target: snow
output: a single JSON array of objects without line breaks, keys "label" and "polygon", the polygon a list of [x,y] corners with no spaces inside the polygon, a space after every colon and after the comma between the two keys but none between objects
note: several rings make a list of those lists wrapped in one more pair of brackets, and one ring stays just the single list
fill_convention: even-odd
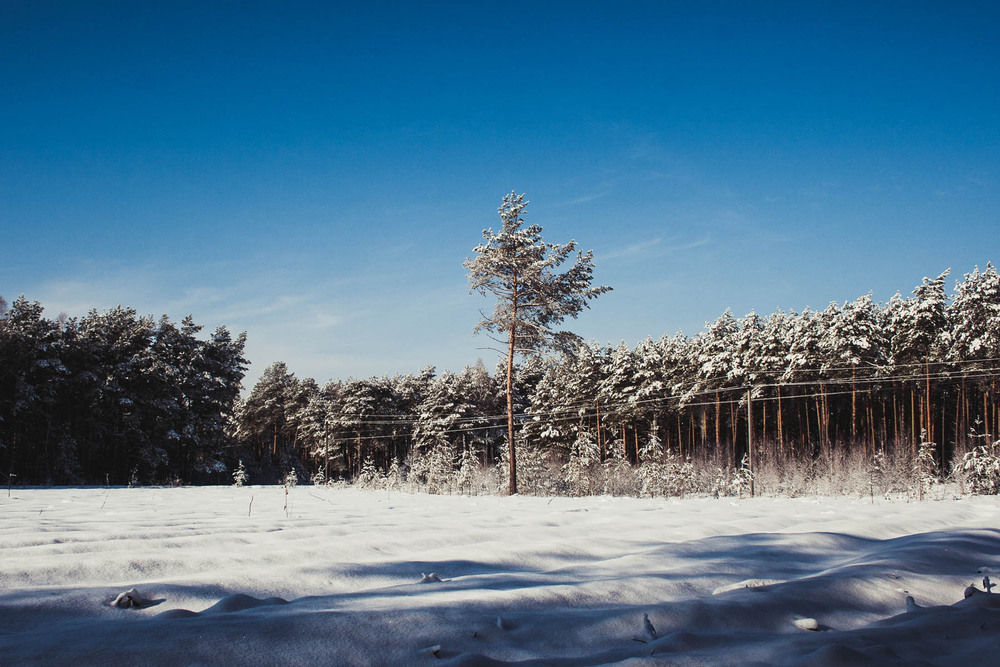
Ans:
[{"label": "snow", "polygon": [[[669,663],[682,665],[991,664],[1000,638],[1000,595],[982,592],[984,572],[1000,572],[1000,502],[994,497],[913,502],[815,498],[741,500],[436,496],[299,486],[286,499],[283,487],[16,489],[0,498],[0,657],[5,664],[81,664],[140,662],[150,664],[407,664],[490,665],[511,662],[576,665]],[[141,603],[115,607],[125,593]],[[980,592],[962,597],[970,585]]]}]

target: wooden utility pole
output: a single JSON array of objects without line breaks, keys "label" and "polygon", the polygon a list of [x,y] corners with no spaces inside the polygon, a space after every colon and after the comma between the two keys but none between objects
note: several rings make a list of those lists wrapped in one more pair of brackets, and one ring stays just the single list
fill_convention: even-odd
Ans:
[{"label": "wooden utility pole", "polygon": [[753,443],[753,425],[752,402],[752,388],[748,388],[747,392],[748,422],[748,456],[751,476],[750,483],[750,496],[755,497],[755,471]]},{"label": "wooden utility pole", "polygon": [[930,381],[929,365],[930,353],[927,354],[925,370],[926,384],[926,424],[927,442],[934,442],[933,429],[933,419],[931,410]]},{"label": "wooden utility pole", "polygon": [[599,454],[602,463],[605,458],[604,448],[602,443],[601,434],[600,414],[599,407],[599,399],[596,399],[595,401],[596,411],[597,431],[597,435],[599,450]]}]

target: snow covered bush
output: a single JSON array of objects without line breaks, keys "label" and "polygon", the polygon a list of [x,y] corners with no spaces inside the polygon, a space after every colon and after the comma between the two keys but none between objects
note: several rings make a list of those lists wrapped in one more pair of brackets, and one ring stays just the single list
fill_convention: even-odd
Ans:
[{"label": "snow covered bush", "polygon": [[991,444],[978,446],[964,455],[961,466],[972,494],[991,495],[1000,494],[1000,439]]},{"label": "snow covered bush", "polygon": [[736,496],[740,497],[749,496],[753,481],[753,474],[750,469],[748,456],[744,455],[739,468],[717,468],[715,480],[713,484],[712,493],[714,497]]},{"label": "snow covered bush", "polygon": [[597,445],[589,431],[580,430],[571,448],[569,459],[561,470],[562,481],[566,484],[568,495],[581,496],[590,495],[599,489],[598,481],[600,453]]},{"label": "snow covered bush", "polygon": [[[560,466],[549,462],[543,450],[526,442],[520,441],[516,449],[517,485],[518,493],[526,495],[543,496],[561,495],[563,486],[560,476]],[[497,482],[496,492],[502,494],[509,489],[509,455],[506,448],[502,448],[493,468]]]},{"label": "snow covered bush", "polygon": [[394,458],[386,475],[385,480],[386,489],[395,490],[402,488],[406,478],[406,471],[404,466],[398,458]]},{"label": "snow covered bush", "polygon": [[924,496],[938,480],[937,465],[934,455],[936,444],[928,441],[923,431],[913,469],[914,481],[917,488],[917,497],[922,500]]},{"label": "snow covered bush", "polygon": [[439,440],[430,450],[428,454],[428,463],[426,473],[426,492],[434,494],[446,494],[451,492],[456,480],[451,444],[446,440]]},{"label": "snow covered bush", "polygon": [[604,479],[604,493],[608,495],[619,496],[637,495],[638,489],[638,484],[636,476],[631,465],[624,457],[622,443],[618,439],[610,443],[608,459],[603,463]]},{"label": "snow covered bush", "polygon": [[237,468],[233,473],[233,484],[237,487],[241,487],[245,485],[248,479],[248,476],[242,460],[239,460]]},{"label": "snow covered bush", "polygon": [[480,464],[473,452],[471,448],[466,448],[463,452],[460,460],[456,483],[461,494],[468,495],[478,495],[488,490],[489,487],[482,487],[483,476]]},{"label": "snow covered bush", "polygon": [[364,462],[361,470],[355,482],[357,487],[367,489],[377,489],[382,486],[383,476],[376,466],[372,457],[367,457]]},{"label": "snow covered bush", "polygon": [[873,501],[876,494],[881,495],[885,492],[885,484],[887,465],[884,449],[881,448],[875,452],[869,465],[869,489],[870,495]]},{"label": "snow covered bush", "polygon": [[284,478],[283,482],[286,489],[294,488],[298,482],[298,475],[294,469],[290,469]]},{"label": "snow covered bush", "polygon": [[695,491],[697,484],[696,472],[690,459],[684,459],[669,449],[660,460],[645,460],[637,471],[641,485],[641,495],[655,497],[659,496],[666,497],[674,496],[682,497]]}]

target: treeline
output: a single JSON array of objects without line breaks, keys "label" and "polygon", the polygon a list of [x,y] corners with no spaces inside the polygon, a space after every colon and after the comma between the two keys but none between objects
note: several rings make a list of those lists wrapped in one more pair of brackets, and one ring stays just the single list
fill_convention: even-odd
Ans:
[{"label": "treeline", "polygon": [[[612,461],[621,466],[689,460],[710,470],[738,470],[768,464],[774,469],[822,458],[859,461],[864,467],[893,465],[908,471],[922,455],[922,467],[944,475],[958,455],[995,438],[1000,429],[996,378],[1000,365],[1000,279],[992,265],[965,275],[949,298],[945,286],[947,272],[916,287],[911,296],[877,304],[868,296],[822,309],[735,317],[728,311],[694,337],[676,334],[630,346],[585,345],[558,359],[528,358],[518,365],[513,394],[518,413],[519,467],[525,470],[527,489],[576,493],[594,468]],[[321,387],[312,379],[299,380],[280,362],[270,367],[235,413],[238,439],[251,445],[256,467],[294,469],[298,475],[353,478],[363,473],[406,474],[428,485],[470,465],[493,466],[504,457],[505,387],[481,365],[436,376],[432,368],[415,375],[329,382]]]},{"label": "treeline", "polygon": [[[518,362],[513,385],[520,489],[530,493],[677,492],[744,487],[754,477],[777,492],[795,490],[783,480],[788,470],[816,477],[847,461],[871,482],[890,473],[945,476],[969,449],[996,441],[1000,428],[997,379],[1000,372],[1000,278],[992,265],[965,275],[948,295],[945,273],[881,305],[868,296],[821,309],[736,317],[727,311],[694,337],[678,334],[615,347],[590,342],[559,358],[529,357]],[[299,481],[390,479],[414,489],[490,491],[506,488],[506,384],[503,370],[491,373],[481,362],[456,373],[427,369],[414,374],[327,382],[297,378],[281,361],[271,365],[241,401],[245,335],[233,338],[223,326],[206,338],[189,317],[178,323],[141,317],[126,307],[74,318],[44,319],[41,306],[22,297],[9,308],[0,299],[0,469],[18,483],[229,483],[240,466],[251,483],[273,483],[292,475]]]},{"label": "treeline", "polygon": [[177,323],[137,316],[134,309],[119,307],[103,313],[92,311],[83,318],[44,318],[42,305],[20,297],[10,306],[0,297],[0,472],[6,473],[10,484],[106,484],[231,481],[229,458],[234,444],[228,430],[247,364],[243,356],[245,334],[235,338],[222,326],[205,339],[200,336],[201,328],[188,317]]}]

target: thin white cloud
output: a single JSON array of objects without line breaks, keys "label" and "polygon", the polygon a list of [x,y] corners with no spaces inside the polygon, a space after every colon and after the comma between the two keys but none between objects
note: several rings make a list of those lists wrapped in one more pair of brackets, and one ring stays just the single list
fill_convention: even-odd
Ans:
[{"label": "thin white cloud", "polygon": [[711,240],[711,235],[707,234],[701,238],[686,243],[664,244],[661,238],[656,238],[634,243],[610,252],[601,254],[600,259],[605,260],[611,260],[632,257],[644,256],[657,257],[671,253],[694,249],[709,244]]},{"label": "thin white cloud", "polygon": [[687,243],[669,246],[664,249],[665,252],[674,252],[693,249],[707,245],[711,242],[711,234],[706,234],[704,237]]},{"label": "thin white cloud", "polygon": [[608,196],[611,192],[611,188],[605,188],[603,190],[565,201],[555,203],[551,205],[553,208],[557,208],[578,205],[594,201]]},{"label": "thin white cloud", "polygon": [[601,260],[610,260],[625,257],[629,257],[641,254],[646,251],[659,245],[661,242],[661,238],[656,238],[645,241],[634,243],[619,249],[601,255]]}]

